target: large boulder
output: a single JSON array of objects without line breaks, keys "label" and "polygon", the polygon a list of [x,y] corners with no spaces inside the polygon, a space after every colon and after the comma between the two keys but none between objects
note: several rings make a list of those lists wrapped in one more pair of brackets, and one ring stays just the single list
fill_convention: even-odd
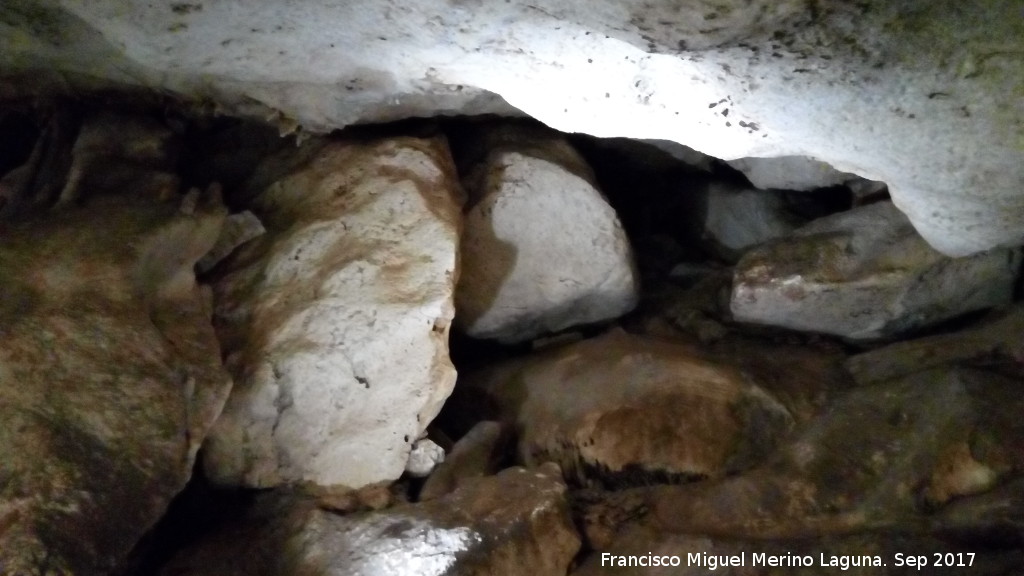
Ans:
[{"label": "large boulder", "polygon": [[838,169],[888,183],[896,203],[928,242],[946,254],[959,255],[1024,243],[1024,165],[1020,161],[1024,122],[1019,103],[1024,27],[1016,0],[994,0],[965,11],[956,3],[915,0],[900,2],[825,0],[727,0],[692,4],[614,0],[543,0],[527,3],[487,0],[453,3],[449,0],[346,2],[194,2],[7,0],[0,36],[0,95],[45,92],[71,87],[145,86],[215,105],[218,110],[269,117],[289,132],[300,126],[321,132],[351,124],[439,114],[526,113],[561,131],[676,141],[718,158],[811,156]]},{"label": "large boulder", "polygon": [[381,511],[340,515],[319,507],[311,500],[270,493],[266,495],[246,515],[181,553],[160,573],[164,576],[368,576],[397,575],[438,576],[564,576],[580,545],[565,496],[565,487],[554,470],[512,468],[496,476],[472,480],[453,493],[433,501],[412,505],[399,505]]},{"label": "large boulder", "polygon": [[630,311],[638,300],[638,285],[630,244],[613,208],[596,188],[589,167],[570,145],[557,136],[498,130],[483,142],[492,146],[466,179],[472,202],[466,218],[463,240],[463,271],[457,292],[458,322],[463,331],[472,337],[517,342],[578,325],[611,319]]},{"label": "large boulder", "polygon": [[914,230],[905,216],[889,202],[879,202],[813,221],[786,238],[752,250],[743,257],[735,269],[730,309],[736,320],[836,335],[855,340],[886,339],[974,311],[1011,302],[1021,260],[1020,249],[999,249],[963,258],[949,258],[930,247]]},{"label": "large boulder", "polygon": [[223,275],[215,282],[217,326],[237,385],[204,450],[206,473],[218,484],[266,487],[302,481],[355,488],[401,476],[413,445],[421,436],[454,386],[455,371],[448,357],[447,338],[454,311],[453,301],[460,222],[458,183],[446,144],[442,139],[403,138],[366,143],[344,141],[311,143],[312,149],[288,150],[266,162],[253,179],[272,178],[269,166],[286,167],[258,196],[252,206],[268,232],[244,246],[222,265]]},{"label": "large boulder", "polygon": [[196,453],[229,394],[231,380],[221,364],[219,347],[212,328],[210,293],[196,285],[192,266],[213,246],[227,212],[216,188],[162,201],[139,192],[89,198],[86,205],[5,227],[0,250],[0,463],[0,573],[108,575],[160,516],[190,478]]},{"label": "large boulder", "polygon": [[549,460],[559,463],[569,479],[582,484],[614,487],[667,479],[685,481],[722,476],[751,466],[764,458],[790,429],[794,420],[785,407],[735,368],[711,361],[696,348],[663,340],[633,336],[617,330],[603,336],[464,374],[454,406],[496,406],[497,416],[518,431],[520,459],[531,465]]}]

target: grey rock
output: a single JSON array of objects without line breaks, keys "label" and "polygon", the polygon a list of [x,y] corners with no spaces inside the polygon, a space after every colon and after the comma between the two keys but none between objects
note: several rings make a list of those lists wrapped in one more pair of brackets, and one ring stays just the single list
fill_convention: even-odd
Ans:
[{"label": "grey rock", "polygon": [[616,487],[656,477],[683,480],[720,477],[754,465],[791,430],[793,418],[783,406],[734,367],[708,360],[698,348],[665,340],[633,336],[616,329],[605,335],[463,374],[458,395],[452,401],[496,406],[501,421],[517,430],[519,458],[529,465],[550,461],[559,463],[569,480],[587,485]]},{"label": "grey rock", "polygon": [[1021,262],[1020,249],[1000,249],[962,258],[949,258],[930,247],[914,230],[905,216],[889,202],[879,202],[813,221],[790,236],[746,253],[735,269],[730,307],[735,320],[842,336],[856,341],[889,338],[973,311],[1010,303]]}]

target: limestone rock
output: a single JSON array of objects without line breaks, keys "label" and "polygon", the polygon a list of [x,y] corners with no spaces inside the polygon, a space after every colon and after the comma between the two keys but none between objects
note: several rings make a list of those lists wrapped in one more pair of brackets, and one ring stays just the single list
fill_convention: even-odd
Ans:
[{"label": "limestone rock", "polygon": [[322,510],[305,502],[270,494],[237,524],[229,526],[190,549],[185,550],[160,573],[164,576],[370,576],[415,574],[419,576],[564,576],[580,545],[564,496],[565,486],[557,477],[557,471],[513,468],[496,476],[474,480],[450,495],[426,503],[396,506],[379,512],[339,515]]},{"label": "limestone rock", "polygon": [[196,286],[192,266],[213,245],[227,212],[215,188],[202,195],[194,190],[182,201],[161,202],[134,192],[116,197],[90,196],[85,206],[10,225],[0,243],[0,449],[0,573],[108,575],[190,479],[196,451],[229,395],[230,378],[223,368],[212,325],[209,293]]},{"label": "limestone rock", "polygon": [[520,458],[529,465],[550,460],[560,464],[568,479],[589,484],[616,486],[648,482],[653,478],[681,480],[717,477],[749,467],[767,455],[792,425],[792,417],[783,406],[751,382],[740,371],[708,360],[691,347],[614,331],[603,336],[464,375],[464,400],[472,403],[491,402],[497,405],[503,420],[518,429]]},{"label": "limestone rock", "polygon": [[[226,349],[228,367],[237,380],[235,389],[204,450],[206,473],[219,484],[265,487],[302,481],[355,488],[401,476],[411,449],[452,389],[456,375],[448,356],[447,341],[452,315],[460,214],[454,170],[444,141],[401,138],[367,143],[343,142],[319,143],[315,155],[298,148],[282,153],[307,159],[265,189],[252,206],[268,233],[240,248],[216,284],[218,333]],[[266,162],[287,165],[287,158],[271,158]]]},{"label": "limestone rock", "polygon": [[699,192],[699,201],[703,206],[699,213],[702,217],[699,223],[703,241],[710,244],[715,250],[731,260],[738,258],[746,249],[789,234],[801,224],[800,219],[787,210],[785,199],[778,194],[770,191],[741,188],[725,182],[711,182]]},{"label": "limestone rock", "polygon": [[786,238],[747,252],[736,267],[730,308],[736,320],[830,334],[856,340],[888,338],[946,320],[964,313],[1010,303],[1021,261],[1020,249],[1001,249],[962,258],[949,258],[934,250],[914,231],[907,218],[888,202],[880,202],[816,220]]},{"label": "limestone rock", "polygon": [[856,388],[833,402],[828,411],[806,427],[764,465],[734,477],[698,484],[655,488],[647,505],[654,510],[650,524],[664,530],[745,538],[792,539],[851,533],[869,529],[914,530],[932,514],[960,498],[982,493],[1011,478],[1024,462],[1024,429],[1017,422],[1024,405],[1015,379],[977,370],[945,369],[927,371],[880,385]]},{"label": "limestone rock", "polygon": [[638,285],[629,242],[613,209],[594,186],[588,166],[566,142],[552,137],[540,138],[512,133],[495,136],[498,142],[466,182],[474,203],[467,213],[463,243],[463,273],[457,290],[458,325],[471,337],[511,342],[525,341],[544,333],[614,318],[629,311],[636,304]]},{"label": "limestone rock", "polygon": [[751,157],[734,160],[727,162],[730,166],[743,173],[756,188],[763,190],[784,190],[805,191],[841,185],[850,180],[858,179],[856,175],[836,170],[827,163],[804,156],[784,156],[786,157],[763,158]]},{"label": "limestone rock", "polygon": [[423,501],[434,499],[449,493],[456,489],[458,485],[468,479],[489,475],[496,472],[497,448],[501,445],[502,427],[497,421],[484,421],[478,423],[456,443],[443,462],[437,466],[424,484],[418,497]]}]

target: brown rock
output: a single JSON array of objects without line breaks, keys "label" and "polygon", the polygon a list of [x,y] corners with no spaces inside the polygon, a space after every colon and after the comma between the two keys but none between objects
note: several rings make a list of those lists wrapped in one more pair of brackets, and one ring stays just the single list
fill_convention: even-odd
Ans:
[{"label": "brown rock", "polygon": [[550,460],[559,463],[569,478],[585,483],[594,482],[616,485],[670,478],[678,480],[717,477],[749,467],[768,454],[793,423],[788,411],[736,369],[711,361],[693,347],[613,331],[603,336],[542,353],[465,376],[465,396],[482,395],[496,404],[503,420],[519,429],[519,456],[530,465]]},{"label": "brown rock", "polygon": [[453,493],[426,503],[396,506],[382,511],[341,516],[318,508],[309,500],[298,500],[277,494],[268,495],[241,522],[228,526],[191,549],[184,550],[162,572],[162,576],[320,576],[379,576],[389,574],[413,574],[425,576],[564,576],[579,547],[557,470],[512,468],[492,477],[468,481]]},{"label": "brown rock", "polygon": [[0,244],[0,490],[0,571],[4,574],[106,574],[159,517],[190,476],[195,453],[231,389],[211,324],[209,294],[196,286],[192,266],[213,245],[226,212],[215,189],[202,196],[193,190],[183,202],[161,203],[139,195],[91,198],[87,206],[12,226]]}]

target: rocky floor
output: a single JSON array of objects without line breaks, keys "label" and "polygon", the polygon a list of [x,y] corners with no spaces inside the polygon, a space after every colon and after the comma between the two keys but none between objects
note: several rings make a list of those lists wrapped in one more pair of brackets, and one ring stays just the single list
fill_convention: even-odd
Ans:
[{"label": "rocky floor", "polygon": [[533,122],[490,117],[417,120],[298,139],[261,124],[144,102],[131,107],[85,102],[0,108],[0,575],[253,575],[925,574],[1024,575],[1024,318],[1020,247],[952,259],[925,243],[880,184],[806,158],[716,160],[676,144],[560,134]]}]

